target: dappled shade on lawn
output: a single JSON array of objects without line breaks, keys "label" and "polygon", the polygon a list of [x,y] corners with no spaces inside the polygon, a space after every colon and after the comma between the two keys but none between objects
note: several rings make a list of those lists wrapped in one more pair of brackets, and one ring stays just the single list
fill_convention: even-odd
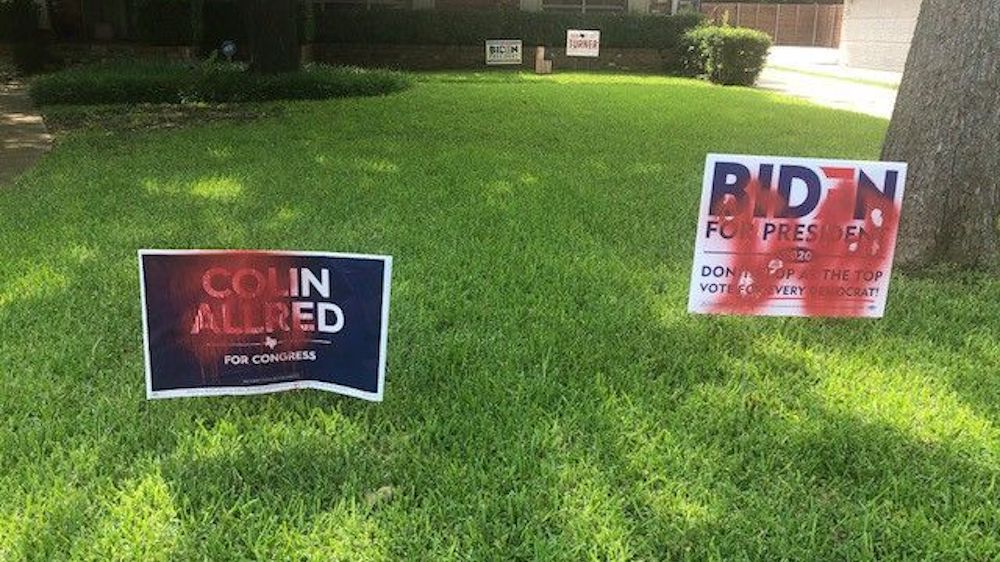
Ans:
[{"label": "dappled shade on lawn", "polygon": [[[0,551],[44,560],[69,553],[103,558],[126,552],[140,559],[563,559],[990,559],[999,551],[1000,393],[997,389],[1000,283],[990,277],[944,271],[894,279],[885,321],[691,317],[685,311],[702,165],[706,151],[859,158],[876,156],[886,122],[759,93],[662,78],[563,75],[552,80],[446,83],[430,78],[396,97],[292,103],[278,117],[163,132],[73,133],[36,169],[0,195],[0,322],[5,332],[0,344]],[[378,406],[317,392],[144,403],[136,251],[137,247],[334,249],[395,255],[386,401]]]}]

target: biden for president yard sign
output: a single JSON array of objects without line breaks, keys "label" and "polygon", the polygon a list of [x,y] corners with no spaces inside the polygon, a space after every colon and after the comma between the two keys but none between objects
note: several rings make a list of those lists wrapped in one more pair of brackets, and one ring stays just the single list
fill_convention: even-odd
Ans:
[{"label": "biden for president yard sign", "polygon": [[711,154],[706,162],[689,298],[690,313],[823,317],[880,317],[884,315],[905,183],[906,165],[902,163],[726,155]]},{"label": "biden for president yard sign", "polygon": [[303,388],[326,390],[378,402],[383,395],[392,257],[309,252],[259,251],[143,250],[139,252],[145,347],[147,394],[148,398],[261,393]]}]

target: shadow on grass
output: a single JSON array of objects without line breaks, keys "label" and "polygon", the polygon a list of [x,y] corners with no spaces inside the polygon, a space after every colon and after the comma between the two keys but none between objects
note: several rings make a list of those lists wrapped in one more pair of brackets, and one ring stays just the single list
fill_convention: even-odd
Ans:
[{"label": "shadow on grass", "polygon": [[[915,425],[945,415],[939,425],[954,432],[923,433],[896,419],[883,419],[851,401],[831,400],[827,393],[830,375],[785,351],[719,356],[721,363],[746,362],[746,369],[734,365],[724,376],[685,388],[678,400],[665,399],[665,394],[642,387],[608,392],[601,410],[622,438],[595,461],[625,494],[620,507],[642,514],[633,520],[648,542],[637,540],[628,557],[680,558],[695,550],[724,558],[736,552],[751,559],[881,559],[901,556],[926,557],[930,553],[951,552],[961,557],[984,557],[997,550],[996,518],[997,435],[988,421],[980,434],[960,435],[967,427],[958,403],[924,404],[938,410],[913,420]],[[668,488],[673,495],[702,507],[700,512],[712,514],[680,534],[676,530],[685,511],[655,512],[658,496],[646,493],[638,482],[679,479],[681,483]],[[784,369],[758,368],[766,364],[783,365]],[[958,410],[957,420],[946,419]]]}]

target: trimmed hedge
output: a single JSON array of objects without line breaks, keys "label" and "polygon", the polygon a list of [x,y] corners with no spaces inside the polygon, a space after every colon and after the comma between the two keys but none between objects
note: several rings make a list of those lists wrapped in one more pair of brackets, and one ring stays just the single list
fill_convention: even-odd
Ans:
[{"label": "trimmed hedge", "polygon": [[126,62],[122,61],[74,68],[39,77],[31,83],[31,96],[37,104],[74,104],[232,102],[262,101],[284,99],[320,99],[341,97],[385,95],[408,88],[412,82],[410,77],[402,73],[383,70],[366,70],[347,67],[311,66],[296,72],[268,75],[249,74],[239,65],[209,63],[195,66],[163,62]]},{"label": "trimmed hedge", "polygon": [[682,57],[685,70],[692,75],[704,76],[712,82],[725,85],[736,85],[753,86],[765,65],[771,40],[767,33],[747,28],[720,26],[702,26],[686,32],[682,41]]},{"label": "trimmed hedge", "polygon": [[[526,12],[515,10],[399,10],[386,8],[367,10],[309,10],[303,6],[299,19],[300,36],[309,41],[326,43],[437,45],[480,45],[488,38],[520,38],[528,45],[560,46],[565,44],[565,33],[568,28],[601,29],[603,46],[674,49],[684,32],[698,25],[704,17],[696,13],[684,13],[672,16],[637,16],[633,15]],[[242,44],[245,38],[239,2],[223,0],[203,0],[194,4],[189,0],[130,0],[135,2],[134,40],[157,45],[197,45],[204,53],[215,49],[223,39],[233,39]]]},{"label": "trimmed hedge", "polygon": [[672,49],[678,45],[684,32],[702,22],[702,15],[692,13],[673,16],[649,16],[545,13],[512,11],[432,10],[411,11],[376,9],[372,10],[330,10],[315,13],[315,41],[322,43],[394,44],[425,45],[482,45],[486,39],[519,38],[527,45],[565,46],[567,28],[600,29],[602,47],[632,47]]},{"label": "trimmed hedge", "polygon": [[[135,25],[130,29],[129,39],[158,46],[193,46],[198,48],[201,54],[207,54],[217,49],[224,40],[232,40],[241,46],[245,45],[247,38],[241,3],[234,0],[127,0],[134,3],[131,9],[135,14]],[[305,1],[299,3],[300,13],[298,17],[299,35],[309,42],[313,38],[314,21]]]}]

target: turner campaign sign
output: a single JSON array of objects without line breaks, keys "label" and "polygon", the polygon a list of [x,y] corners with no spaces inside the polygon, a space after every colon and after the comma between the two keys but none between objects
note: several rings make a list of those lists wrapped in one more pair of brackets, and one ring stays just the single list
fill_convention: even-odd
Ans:
[{"label": "turner campaign sign", "polygon": [[379,402],[383,396],[391,267],[391,257],[332,253],[199,250],[143,250],[139,252],[145,347],[147,394],[149,398],[229,394],[251,394],[302,388],[321,389]]},{"label": "turner campaign sign", "polygon": [[600,47],[600,30],[579,30],[571,29],[567,30],[566,49],[566,55],[570,57],[599,57]]},{"label": "turner campaign sign", "polygon": [[709,154],[706,161],[689,296],[689,311],[695,313],[822,317],[880,317],[884,315],[906,177],[906,164],[900,163]]}]

